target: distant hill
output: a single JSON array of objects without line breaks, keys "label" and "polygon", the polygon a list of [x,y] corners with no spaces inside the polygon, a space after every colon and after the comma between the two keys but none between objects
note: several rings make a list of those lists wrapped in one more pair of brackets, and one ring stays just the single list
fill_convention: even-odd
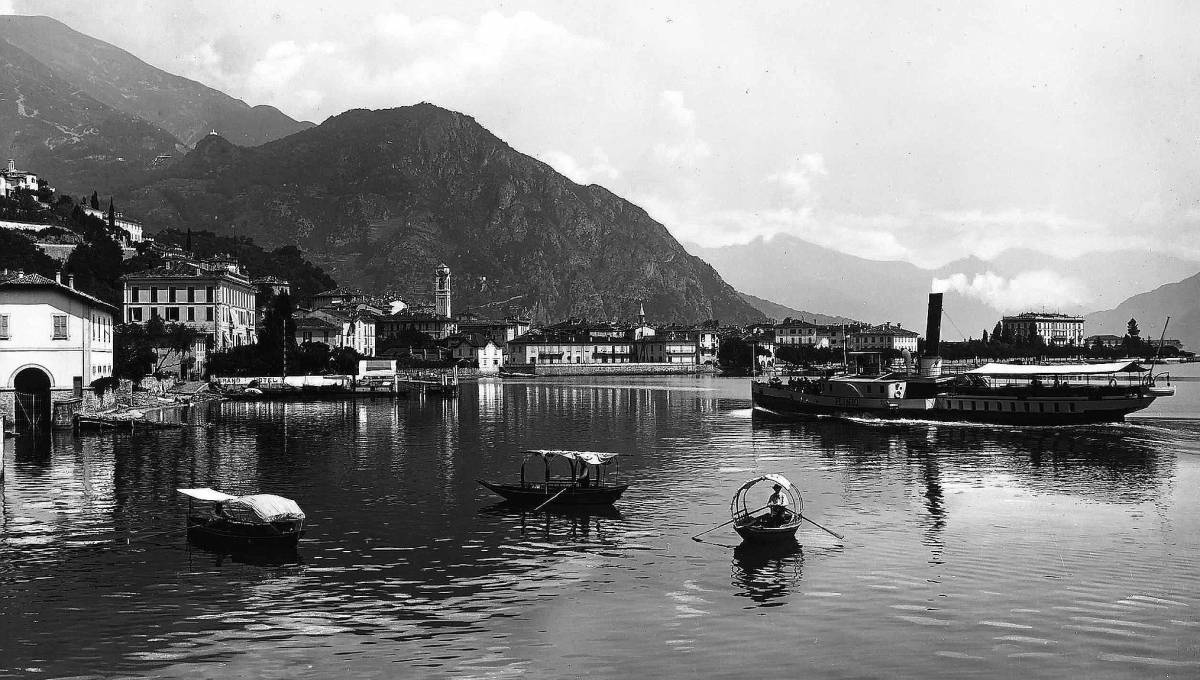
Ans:
[{"label": "distant hill", "polygon": [[1085,320],[1088,335],[1101,334],[1125,335],[1128,321],[1132,318],[1137,320],[1143,339],[1158,341],[1165,321],[1169,315],[1170,322],[1167,328],[1167,338],[1179,338],[1189,351],[1200,351],[1200,272],[1187,278],[1129,298],[1112,309],[1088,314]]},{"label": "distant hill", "polygon": [[42,16],[0,16],[0,38],[30,55],[58,78],[107,106],[155,125],[173,136],[180,144],[190,147],[214,128],[237,145],[257,145],[311,127],[313,123],[296,121],[271,106],[253,106],[194,81],[165,72],[112,45],[85,35],[56,20]]},{"label": "distant hill", "polygon": [[798,319],[818,324],[830,324],[857,323],[856,320],[845,317],[816,313],[794,309],[768,300],[744,293],[738,293],[743,299],[768,317],[780,322],[787,318]]},{"label": "distant hill", "polygon": [[783,234],[769,240],[760,239],[741,245],[709,249],[689,244],[689,251],[707,260],[737,289],[797,309],[816,309],[873,322],[896,321],[918,333],[924,330],[927,299],[934,279],[945,279],[959,273],[968,281],[990,272],[1006,282],[1028,271],[1048,271],[1074,282],[1088,299],[1074,305],[1054,305],[1052,300],[1030,300],[1026,308],[1001,309],[984,299],[955,290],[946,292],[943,337],[951,341],[961,336],[980,337],[984,329],[989,332],[1005,313],[1041,310],[1080,314],[1101,304],[1114,304],[1136,293],[1194,273],[1197,264],[1163,254],[1132,251],[1065,259],[1028,250],[1009,250],[988,261],[968,257],[929,271],[906,262],[867,260]]},{"label": "distant hill", "polygon": [[[159,128],[137,117],[105,105],[58,76],[47,66],[7,41],[0,39],[0,147],[6,150],[5,158],[15,158],[20,169],[32,171],[49,180],[57,187],[80,194],[94,187],[103,188],[130,181],[146,173],[157,155],[177,153],[177,140]],[[1,24],[11,17],[0,17]]]},{"label": "distant hill", "polygon": [[596,185],[579,186],[540,161],[515,151],[470,117],[425,103],[415,106],[379,111],[353,110],[328,119],[321,125],[257,147],[239,147],[218,136],[206,137],[186,156],[119,201],[152,226],[204,229],[250,237],[267,248],[295,245],[344,285],[405,292],[415,299],[430,297],[433,269],[443,261],[451,267],[456,305],[512,311],[550,319],[574,316],[596,319],[633,318],[642,303],[649,317],[667,322],[692,322],[715,318],[727,323],[760,319],[764,315],[741,298],[707,263],[687,253],[664,227],[637,206]]}]

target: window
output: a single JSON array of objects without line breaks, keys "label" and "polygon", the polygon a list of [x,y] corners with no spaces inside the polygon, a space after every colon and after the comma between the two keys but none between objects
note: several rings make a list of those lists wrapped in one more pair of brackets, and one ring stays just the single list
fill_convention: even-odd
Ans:
[{"label": "window", "polygon": [[211,286],[206,287],[206,299],[205,301],[210,303],[214,302],[214,288]]},{"label": "window", "polygon": [[9,339],[9,315],[5,314],[0,316],[0,340]]},{"label": "window", "polygon": [[169,307],[165,309],[166,317],[167,321],[179,321],[180,317],[180,311],[179,307]]},{"label": "window", "polygon": [[140,301],[140,288],[135,286],[130,288],[130,302],[136,303]]},{"label": "window", "polygon": [[190,286],[187,289],[187,302],[191,303],[195,302],[195,288]]},{"label": "window", "polygon": [[158,302],[158,287],[151,287],[150,292],[150,302],[155,303],[153,302]]},{"label": "window", "polygon": [[195,322],[195,307],[187,307],[187,321],[191,322]]},{"label": "window", "polygon": [[63,340],[68,339],[67,330],[67,315],[53,315],[53,339],[58,340]]},{"label": "window", "polygon": [[211,322],[214,320],[214,315],[212,306],[205,309],[206,313],[206,321]]},{"label": "window", "polygon": [[177,301],[177,289],[173,286],[168,289],[168,301],[173,303]]},{"label": "window", "polygon": [[142,308],[138,307],[129,309],[129,322],[141,322],[143,319],[142,312]]}]

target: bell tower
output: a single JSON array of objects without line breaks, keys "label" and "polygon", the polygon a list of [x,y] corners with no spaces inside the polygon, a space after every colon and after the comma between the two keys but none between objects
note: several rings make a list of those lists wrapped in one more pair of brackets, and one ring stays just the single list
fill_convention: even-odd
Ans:
[{"label": "bell tower", "polygon": [[439,265],[435,271],[434,293],[435,305],[435,312],[439,315],[446,317],[451,317],[450,282],[451,279],[449,267],[444,263]]}]

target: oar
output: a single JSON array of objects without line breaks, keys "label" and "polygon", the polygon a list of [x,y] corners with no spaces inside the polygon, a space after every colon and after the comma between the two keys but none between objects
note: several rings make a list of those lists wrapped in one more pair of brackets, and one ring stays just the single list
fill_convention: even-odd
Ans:
[{"label": "oar", "polygon": [[[699,537],[711,532],[712,531],[725,526],[736,521],[742,517],[737,517],[711,528],[692,537],[692,540],[699,541]],[[755,513],[767,508],[769,506],[763,506],[746,514],[751,516]]]},{"label": "oar", "polygon": [[532,512],[536,512],[540,510],[547,505],[553,501],[559,496],[572,487],[564,487],[564,488],[547,500],[535,508]]},{"label": "oar", "polygon": [[839,539],[840,540],[844,540],[844,536],[827,528],[824,527],[805,516],[801,515],[801,519],[808,522]]}]

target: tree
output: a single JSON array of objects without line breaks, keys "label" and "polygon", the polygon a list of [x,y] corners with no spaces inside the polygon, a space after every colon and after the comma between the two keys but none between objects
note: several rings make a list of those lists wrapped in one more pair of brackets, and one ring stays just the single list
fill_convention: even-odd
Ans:
[{"label": "tree", "polygon": [[994,327],[991,336],[992,342],[996,342],[1004,344],[1012,344],[1004,340],[1003,326],[1001,322],[997,322]]},{"label": "tree", "polygon": [[0,270],[20,270],[31,273],[37,273],[50,278],[54,277],[58,268],[57,262],[43,253],[26,234],[18,230],[0,229]]},{"label": "tree", "polygon": [[107,217],[108,225],[110,229],[115,229],[115,216],[116,218],[115,208],[112,197],[110,197],[110,200],[107,213]]},{"label": "tree", "polygon": [[989,335],[986,329],[982,331],[981,342],[986,345],[989,341]]},{"label": "tree", "polygon": [[316,342],[306,342],[297,347],[289,366],[289,370],[295,374],[311,374],[322,373],[328,370],[331,353],[330,347],[326,343]]},{"label": "tree", "polygon": [[358,352],[352,348],[348,347],[342,347],[333,351],[331,358],[331,368],[335,373],[353,375],[357,374],[360,356]]},{"label": "tree", "polygon": [[1127,334],[1132,338],[1139,338],[1140,334],[1140,330],[1137,323],[1135,318],[1131,318],[1127,325]]},{"label": "tree", "polygon": [[100,206],[97,193],[94,189],[90,198],[90,207],[96,210],[99,210]]}]

